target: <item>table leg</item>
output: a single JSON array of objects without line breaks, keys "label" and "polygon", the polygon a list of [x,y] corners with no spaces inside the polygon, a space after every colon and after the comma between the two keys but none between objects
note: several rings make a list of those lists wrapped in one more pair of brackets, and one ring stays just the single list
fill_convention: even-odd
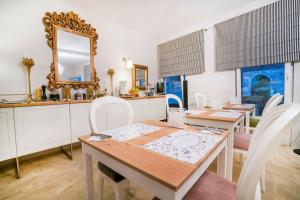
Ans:
[{"label": "table leg", "polygon": [[245,121],[245,119],[246,118],[242,117],[239,124],[240,124],[239,129],[240,129],[240,133],[243,133],[241,134],[245,133],[245,123],[244,125]]},{"label": "table leg", "polygon": [[234,142],[233,144],[234,136],[234,126],[229,129],[229,134],[227,140],[227,151],[226,168],[226,179],[230,181],[232,180],[233,161],[233,146]]},{"label": "table leg", "polygon": [[92,159],[91,155],[87,154],[87,152],[85,152],[84,143],[82,146],[83,161],[84,173],[85,183],[86,195],[86,199],[89,200],[94,200],[95,195],[94,194],[94,185],[93,174]]},{"label": "table leg", "polygon": [[225,178],[226,178],[226,166],[227,162],[226,164],[227,156],[227,143],[226,145],[219,154],[217,161],[217,174]]},{"label": "table leg", "polygon": [[250,133],[250,113],[248,110],[245,114],[246,116],[246,120],[245,118],[246,122],[245,132],[248,134]]}]

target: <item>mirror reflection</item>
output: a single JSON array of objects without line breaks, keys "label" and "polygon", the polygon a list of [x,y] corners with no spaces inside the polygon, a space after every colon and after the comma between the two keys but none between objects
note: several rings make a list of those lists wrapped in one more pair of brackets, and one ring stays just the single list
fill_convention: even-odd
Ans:
[{"label": "mirror reflection", "polygon": [[132,73],[132,88],[137,88],[141,90],[145,90],[147,88],[148,84],[148,67],[146,66],[141,65],[133,64]]},{"label": "mirror reflection", "polygon": [[91,81],[90,58],[91,58],[90,51],[90,38],[61,30],[57,29],[57,56],[58,60],[57,64],[58,72],[58,76],[60,81],[75,81],[79,82],[86,81]]},{"label": "mirror reflection", "polygon": [[146,87],[146,70],[144,69],[136,68],[136,86],[139,87]]}]

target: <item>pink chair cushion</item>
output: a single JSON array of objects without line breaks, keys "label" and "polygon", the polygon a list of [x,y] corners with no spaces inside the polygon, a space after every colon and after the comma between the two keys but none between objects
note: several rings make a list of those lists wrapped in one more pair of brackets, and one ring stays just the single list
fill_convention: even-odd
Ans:
[{"label": "pink chair cushion", "polygon": [[[203,173],[203,174],[193,186],[184,197],[183,200],[235,200],[236,198],[236,184],[228,181],[222,177],[214,173],[207,170],[207,171]],[[151,200],[160,200],[159,198],[155,197]]]},{"label": "pink chair cushion", "polygon": [[207,170],[199,179],[194,185],[189,192],[185,195],[184,200],[235,200],[236,198],[236,184],[232,182],[227,181],[226,179],[214,173]]},{"label": "pink chair cushion", "polygon": [[234,148],[248,151],[249,146],[251,138],[251,134],[243,133],[235,133],[234,136]]}]

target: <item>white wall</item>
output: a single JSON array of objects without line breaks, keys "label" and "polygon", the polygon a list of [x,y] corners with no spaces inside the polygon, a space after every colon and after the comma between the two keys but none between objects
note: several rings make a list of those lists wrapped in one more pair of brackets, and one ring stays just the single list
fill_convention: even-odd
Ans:
[{"label": "white wall", "polygon": [[212,100],[218,100],[223,102],[221,103],[227,103],[230,97],[233,97],[235,94],[235,75],[234,71],[230,71],[218,72],[215,71],[215,60],[214,29],[208,29],[204,34],[205,46],[204,44],[205,60],[205,73],[198,75],[187,76],[189,87],[189,104],[195,104],[195,98],[194,93],[199,92],[206,96],[209,106]]},{"label": "white wall", "polygon": [[127,80],[129,83],[128,88],[131,88],[131,70],[122,68],[122,57],[130,57],[134,64],[135,63],[149,66],[149,83],[156,81],[157,74],[156,53],[156,45],[153,41],[134,31],[129,30],[118,24],[111,22],[110,19],[101,13],[93,12],[84,5],[91,5],[97,0],[87,0],[83,1],[77,0],[42,0],[28,0],[24,1],[12,0],[0,0],[0,22],[1,26],[0,37],[0,94],[7,93],[26,93],[27,87],[25,69],[20,63],[22,56],[26,55],[32,57],[36,63],[32,69],[32,88],[34,89],[48,83],[46,77],[49,71],[52,60],[52,51],[47,45],[44,28],[42,21],[45,12],[62,12],[73,11],[77,13],[90,24],[96,28],[99,35],[97,53],[95,57],[95,66],[101,81],[101,89],[109,88],[109,81],[106,74],[108,68],[113,66],[116,70],[114,81],[114,85],[117,86],[120,80]]}]

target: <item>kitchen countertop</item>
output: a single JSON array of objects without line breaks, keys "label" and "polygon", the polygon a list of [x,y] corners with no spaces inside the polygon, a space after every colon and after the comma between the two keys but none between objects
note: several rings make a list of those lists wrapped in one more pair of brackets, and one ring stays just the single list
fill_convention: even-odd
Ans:
[{"label": "kitchen countertop", "polygon": [[[21,107],[40,106],[54,105],[71,104],[86,103],[90,103],[93,101],[92,100],[85,100],[68,100],[52,101],[48,101],[32,102],[28,103],[24,102],[18,103],[0,103],[0,108],[8,108]],[[159,98],[163,98],[166,96],[162,95],[159,95],[155,96],[149,96],[139,97],[127,96],[119,97],[127,100],[131,100],[148,99]]]},{"label": "kitchen countertop", "polygon": [[27,102],[20,103],[8,103],[0,104],[0,108],[7,108],[22,107],[39,106],[55,105],[70,104],[85,103],[89,103],[93,101],[91,100],[62,100],[58,101],[46,101],[34,102],[26,103]]}]

